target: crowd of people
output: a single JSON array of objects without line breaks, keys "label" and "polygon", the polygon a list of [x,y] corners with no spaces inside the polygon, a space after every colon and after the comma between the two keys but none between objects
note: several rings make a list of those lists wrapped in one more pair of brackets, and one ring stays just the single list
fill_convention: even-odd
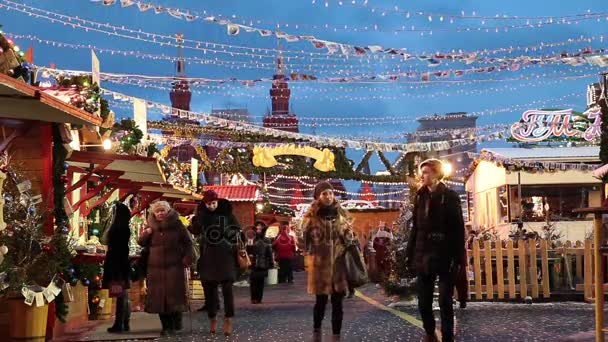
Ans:
[{"label": "crowd of people", "polygon": [[[183,224],[177,212],[166,201],[157,201],[150,206],[146,227],[138,241],[143,248],[140,263],[145,271],[147,288],[145,312],[159,314],[162,327],[161,335],[172,335],[183,329],[182,314],[190,310],[188,291],[190,268],[194,265],[203,287],[210,333],[216,335],[218,327],[219,288],[223,297],[223,333],[228,336],[232,335],[235,310],[233,285],[240,275],[248,274],[252,304],[262,304],[268,271],[278,266],[278,283],[294,284],[293,262],[298,246],[287,222],[281,222],[277,236],[272,240],[266,236],[268,225],[258,220],[252,229],[244,230],[239,223],[228,200],[220,198],[213,190],[207,190],[188,227]],[[458,195],[442,183],[441,162],[437,160],[427,160],[420,165],[422,184],[416,195],[410,238],[407,247],[407,263],[416,275],[419,309],[426,334],[424,341],[437,341],[432,306],[435,283],[439,278],[439,303],[441,311],[442,341],[453,341],[454,316],[452,302],[453,293],[457,280],[462,278],[466,258],[464,244],[464,224]],[[367,281],[367,271],[351,215],[339,203],[329,182],[321,182],[314,188],[314,200],[302,220],[303,248],[306,256],[307,292],[316,297],[312,311],[312,335],[314,341],[322,341],[322,327],[327,305],[331,302],[331,318],[332,340],[339,340],[342,331],[344,298],[353,296],[354,289]],[[117,298],[115,324],[107,330],[113,333],[129,331],[130,308],[127,290],[130,282],[129,247],[130,230],[129,226],[130,212],[126,204],[116,203],[110,226],[106,233],[107,251],[103,283]],[[393,237],[389,228],[383,227],[374,234],[366,248],[375,250],[377,268],[381,277],[386,277],[391,267],[388,248]]]}]

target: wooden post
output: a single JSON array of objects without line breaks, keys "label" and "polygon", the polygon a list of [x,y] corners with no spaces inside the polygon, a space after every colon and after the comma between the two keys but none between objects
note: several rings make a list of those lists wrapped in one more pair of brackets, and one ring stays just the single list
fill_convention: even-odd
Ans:
[{"label": "wooden post", "polygon": [[510,298],[516,298],[515,265],[514,258],[514,254],[513,241],[509,240],[507,243],[508,271],[508,289]]},{"label": "wooden post", "polygon": [[575,257],[576,277],[579,281],[583,279],[583,264],[584,248],[585,248],[581,241],[577,241],[575,247],[578,248],[582,249],[583,253],[576,253]]},{"label": "wooden post", "polygon": [[536,241],[532,240],[529,245],[530,253],[530,274],[531,294],[532,298],[538,298],[539,296],[538,278],[537,265]]},{"label": "wooden post", "polygon": [[591,301],[593,297],[592,285],[593,283],[593,270],[592,247],[592,242],[589,240],[585,241],[584,262],[584,269],[585,267],[584,276],[584,296],[586,301]]},{"label": "wooden post", "polygon": [[527,295],[527,289],[526,274],[527,270],[526,263],[526,247],[527,243],[523,240],[518,241],[519,263],[520,287],[520,295],[523,300]]},{"label": "wooden post", "polygon": [[475,291],[475,295],[476,299],[483,299],[482,292],[481,270],[480,261],[480,256],[479,241],[474,239],[473,244],[473,255],[474,273]]},{"label": "wooden post", "polygon": [[502,243],[500,240],[495,242],[496,244],[495,248],[496,252],[496,274],[498,298],[500,299],[504,299],[504,286],[503,263],[503,254]]},{"label": "wooden post", "polygon": [[596,342],[604,342],[604,334],[603,330],[604,322],[604,293],[603,291],[604,275],[603,255],[600,249],[604,241],[604,229],[602,219],[602,213],[598,212],[595,212],[594,217],[594,238],[595,280],[595,320]]},{"label": "wooden post", "polygon": [[[602,247],[604,243],[604,229],[602,215],[608,213],[608,207],[597,207],[595,208],[583,208],[574,210],[575,213],[583,213],[588,214],[592,213],[594,216],[594,238],[593,249],[595,265],[594,273],[595,307],[595,330],[596,342],[605,342],[604,331],[604,293],[603,289],[604,281],[604,267]],[[587,270],[591,271],[589,264],[592,259],[588,256],[590,253],[587,249],[589,241],[586,241],[585,247],[585,289],[587,289],[588,283],[590,276],[587,276]]]},{"label": "wooden post", "polygon": [[545,240],[541,240],[541,272],[542,280],[543,298],[550,298],[550,285],[548,259],[548,242]]},{"label": "wooden post", "polygon": [[484,252],[486,287],[486,293],[487,299],[493,299],[494,295],[493,292],[492,261],[492,252],[491,243],[488,239],[484,243]]}]

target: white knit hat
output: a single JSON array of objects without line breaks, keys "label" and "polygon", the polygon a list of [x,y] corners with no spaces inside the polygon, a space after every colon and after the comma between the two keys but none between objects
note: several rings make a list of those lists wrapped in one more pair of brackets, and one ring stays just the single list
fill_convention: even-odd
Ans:
[{"label": "white knit hat", "polygon": [[165,201],[155,201],[157,202],[153,202],[150,206],[150,211],[153,213],[157,211],[157,209],[161,208],[165,208],[168,211],[172,209],[169,203]]}]

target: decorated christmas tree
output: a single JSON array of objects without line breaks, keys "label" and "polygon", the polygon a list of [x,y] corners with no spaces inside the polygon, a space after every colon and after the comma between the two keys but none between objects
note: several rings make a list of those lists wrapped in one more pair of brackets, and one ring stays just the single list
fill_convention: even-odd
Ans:
[{"label": "decorated christmas tree", "polygon": [[410,196],[402,204],[400,208],[400,214],[396,222],[397,230],[393,231],[394,239],[391,245],[389,253],[391,260],[391,269],[389,274],[382,283],[383,287],[387,295],[397,295],[405,299],[411,298],[415,293],[415,279],[412,272],[408,269],[406,255],[407,245],[411,230],[413,207],[415,196],[417,189],[417,179],[414,177],[409,180]]},{"label": "decorated christmas tree", "polygon": [[37,293],[42,292],[44,303],[49,303],[58,298],[57,313],[59,319],[63,319],[68,312],[61,299],[62,277],[63,271],[70,266],[71,251],[67,237],[61,229],[55,229],[53,235],[45,235],[44,226],[50,222],[46,219],[51,213],[43,210],[48,206],[42,201],[42,196],[33,192],[31,181],[25,177],[17,168],[11,165],[9,157],[5,154],[0,157],[0,172],[6,176],[3,189],[3,198],[4,202],[3,211],[6,228],[0,232],[0,245],[5,255],[0,266],[0,292],[6,295],[13,296],[20,294],[24,296],[26,304],[33,305],[32,297]]}]

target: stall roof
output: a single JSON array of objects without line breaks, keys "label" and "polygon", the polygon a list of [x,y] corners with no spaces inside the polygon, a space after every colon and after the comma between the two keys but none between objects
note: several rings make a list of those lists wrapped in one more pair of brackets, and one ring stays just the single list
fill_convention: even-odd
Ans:
[{"label": "stall roof", "polygon": [[0,117],[25,120],[33,120],[49,122],[67,123],[76,124],[97,125],[101,125],[101,118],[66,103],[50,95],[45,93],[36,87],[27,84],[22,81],[13,78],[7,75],[0,74]]},{"label": "stall roof", "polygon": [[175,187],[169,184],[153,184],[147,183],[143,185],[140,191],[145,192],[151,192],[162,193],[164,197],[181,199],[184,200],[194,200],[195,198],[190,192]]},{"label": "stall roof", "polygon": [[219,198],[222,198],[237,202],[254,202],[260,200],[260,193],[258,187],[254,185],[225,185],[223,186],[205,186],[203,190],[214,190],[218,194]]},{"label": "stall roof", "polygon": [[81,151],[73,151],[67,161],[69,165],[87,169],[93,167],[94,169],[110,171],[120,171],[125,173],[119,179],[137,182],[166,183],[166,180],[159,163],[157,159],[153,157],[148,157],[116,154],[99,152]]},{"label": "stall roof", "polygon": [[559,161],[586,162],[599,162],[599,146],[583,146],[581,147],[545,147],[523,148],[491,148],[483,149],[482,152],[487,152],[511,159],[526,160]]}]

